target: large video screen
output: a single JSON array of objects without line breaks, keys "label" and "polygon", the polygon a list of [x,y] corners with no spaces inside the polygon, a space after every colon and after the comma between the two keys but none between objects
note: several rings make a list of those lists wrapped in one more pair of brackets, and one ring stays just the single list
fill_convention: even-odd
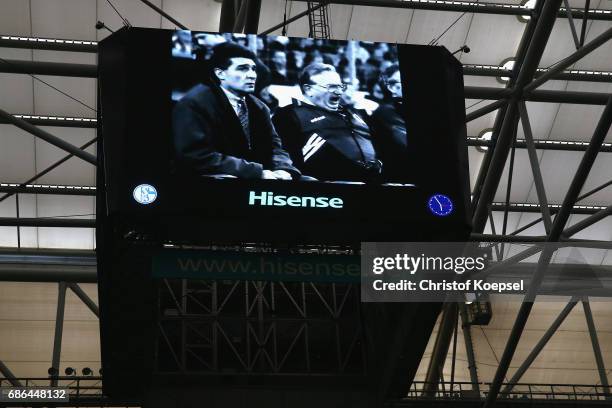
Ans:
[{"label": "large video screen", "polygon": [[[137,220],[164,226],[169,236],[222,237],[233,239],[280,239],[311,240],[317,236],[337,240],[410,240],[410,233],[421,240],[427,228],[469,223],[467,213],[469,194],[461,65],[442,47],[415,46],[357,40],[347,41],[273,36],[124,28],[99,44],[100,144],[105,181],[104,193],[108,213],[123,216],[127,223]],[[266,227],[277,221],[288,227],[279,233]],[[407,223],[424,225],[410,231]]]},{"label": "large video screen", "polygon": [[272,36],[198,33],[177,30],[172,39],[172,53],[174,70],[172,96],[172,128],[177,169],[180,173],[210,177],[349,183],[410,183],[410,175],[406,163],[408,142],[402,104],[402,84],[397,48],[394,44],[353,41],[346,42]]}]

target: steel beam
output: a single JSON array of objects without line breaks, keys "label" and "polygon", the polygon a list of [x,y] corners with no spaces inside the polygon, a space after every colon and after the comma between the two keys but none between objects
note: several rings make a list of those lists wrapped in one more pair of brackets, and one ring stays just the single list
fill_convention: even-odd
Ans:
[{"label": "steel beam", "polygon": [[10,36],[0,36],[0,48],[15,48],[36,49],[57,51],[78,52],[97,53],[98,47],[97,42],[93,41],[68,40],[60,39],[54,39],[27,37]]},{"label": "steel beam", "polygon": [[14,185],[4,186],[0,182],[0,193],[21,194],[40,194],[71,195],[94,196],[96,195],[96,189],[74,188],[66,188],[66,186],[48,187],[29,185]]},{"label": "steel beam", "polygon": [[95,219],[85,219],[63,218],[16,218],[0,217],[0,226],[27,227],[56,227],[79,228],[96,228]]},{"label": "steel beam", "polygon": [[[513,74],[509,79],[506,85],[509,96],[512,92],[511,88],[515,85],[519,72],[521,68],[537,25],[538,18],[531,18],[527,23],[519,44],[516,55],[516,62],[511,70]],[[474,186],[472,194],[472,212],[474,212],[479,201],[482,190],[488,170],[490,167],[494,152],[494,148],[488,150],[483,158]],[[493,126],[493,132],[491,140],[492,145],[495,146],[501,130],[507,109],[507,104],[497,112]],[[542,11],[543,1],[536,1],[533,12],[539,17]]]},{"label": "steel beam", "polygon": [[601,350],[598,339],[597,332],[588,299],[582,301],[582,303],[589,333],[594,353],[601,384],[603,387],[605,394],[610,395],[610,390],[607,375]]},{"label": "steel beam", "polygon": [[[566,91],[544,90],[535,90],[530,92],[525,92],[522,99],[527,101],[578,104],[601,105],[606,105],[608,94],[601,92],[586,92]],[[466,99],[485,99],[492,100],[507,99],[513,97],[514,93],[512,89],[508,88],[482,87],[465,86],[464,89],[464,95]]]},{"label": "steel beam", "polygon": [[100,315],[98,305],[96,305],[94,301],[87,295],[77,283],[68,283],[68,286],[79,298],[92,312],[98,319]]},{"label": "steel beam", "polygon": [[606,106],[596,127],[588,147],[584,154],[566,194],[565,198],[559,212],[556,217],[550,235],[552,241],[556,241],[561,235],[571,211],[574,206],[586,179],[595,161],[597,155],[612,123],[612,95],[610,95]]},{"label": "steel beam", "polygon": [[[534,140],[534,145],[537,150],[575,151],[586,151],[589,143],[575,140],[568,141],[556,140]],[[493,146],[492,142],[473,136],[467,138],[467,145],[476,147],[480,146],[485,147],[491,147]],[[600,149],[600,153],[608,153],[612,152],[612,143],[604,143]],[[518,139],[515,143],[515,148],[528,148],[525,139]]]},{"label": "steel beam", "polygon": [[246,19],[245,24],[245,28],[244,32],[247,34],[257,34],[258,31],[260,14],[261,10],[262,0],[248,0]]},{"label": "steel beam", "polygon": [[[475,232],[482,232],[486,224],[487,210],[497,190],[506,161],[513,139],[514,122],[517,114],[517,102],[514,98],[509,101],[489,167],[480,192],[474,213],[473,222]],[[514,88],[521,90],[533,77],[555,22],[555,16],[562,0],[549,0],[544,2],[543,8],[534,30],[533,36],[525,54],[524,62],[521,64]]]},{"label": "steel beam", "polygon": [[584,44],[588,19],[588,14],[590,7],[590,0],[586,0],[585,5],[583,18],[582,16],[581,34],[580,39],[580,46],[583,46]]},{"label": "steel beam", "polygon": [[[560,238],[570,214],[571,209],[574,205],[590,171],[603,141],[610,127],[612,120],[612,95],[611,95],[595,130],[589,146],[582,159],[567,192],[563,203],[555,219],[547,239],[548,242],[555,242]],[[511,331],[488,395],[484,407],[489,408],[494,406],[503,380],[506,374],[531,311],[536,294],[546,269],[555,250],[547,247],[541,253],[536,270],[528,290],[522,303]],[[551,1],[544,6],[549,5],[555,2]]]},{"label": "steel beam", "polygon": [[535,360],[551,338],[565,320],[577,303],[578,299],[573,297],[568,303],[546,331],[542,337],[534,347],[523,363],[518,368],[501,393],[502,395],[510,393],[515,385],[519,382],[522,376]]},{"label": "steel beam", "polygon": [[[329,0],[329,4],[349,5],[392,8],[419,9],[427,10],[491,14],[510,15],[514,15],[518,16],[525,15],[534,15],[533,11],[517,5],[490,3],[482,3],[474,1],[466,2],[442,1],[404,0]],[[608,13],[608,10],[590,10],[587,14],[588,18],[592,20],[612,20],[612,13]],[[574,18],[582,18],[585,13],[581,10],[572,9],[571,13]],[[563,9],[557,11],[556,16],[561,17],[567,17],[568,13]],[[309,0],[294,0],[303,2]]]},{"label": "steel beam", "polygon": [[232,32],[240,33],[243,32],[245,24],[247,9],[248,4],[248,0],[236,0],[240,5],[237,11]]},{"label": "steel beam", "polygon": [[228,32],[232,32],[233,30],[235,19],[236,18],[235,1],[233,0],[222,0],[220,19],[219,26],[219,32],[223,33]]},{"label": "steel beam", "polygon": [[167,13],[157,6],[148,0],[139,0],[143,3],[158,13],[172,23],[183,30],[189,30],[186,26],[182,24]]},{"label": "steel beam", "polygon": [[[578,37],[572,13],[568,13],[567,16],[568,21],[576,49],[578,49],[581,47],[579,38]],[[568,0],[562,0],[564,1],[564,5],[566,10],[571,10]]]},{"label": "steel beam", "polygon": [[472,389],[480,395],[479,383],[478,379],[476,362],[471,333],[471,328],[469,324],[468,319],[466,307],[464,303],[459,303],[458,306],[460,314],[462,325],[462,330],[464,337],[464,342],[466,349],[466,353],[468,362],[468,366],[470,377],[470,381],[472,385]]},{"label": "steel beam", "polygon": [[6,263],[2,262],[0,265],[0,281],[13,282],[59,282],[61,281],[79,283],[97,283],[97,273],[95,265],[82,265],[60,264],[56,265],[38,264]]},{"label": "steel beam", "polygon": [[60,282],[58,285],[58,295],[54,339],[52,355],[52,362],[51,366],[55,371],[51,379],[51,386],[57,386],[57,378],[59,375],[63,330],[65,306],[66,291],[67,287],[66,282]]},{"label": "steel beam", "polygon": [[5,73],[40,75],[75,77],[93,78],[97,78],[97,66],[94,64],[85,64],[63,63],[35,61],[17,60],[0,59],[0,72]]},{"label": "steel beam", "polygon": [[466,123],[473,120],[485,115],[498,109],[501,107],[506,105],[507,100],[501,99],[497,101],[473,111],[466,114]]},{"label": "steel beam", "polygon": [[[581,69],[579,70],[563,71],[554,75],[549,79],[558,80],[594,82],[603,82],[608,83],[612,82],[612,75],[608,72],[598,72],[591,70]],[[467,64],[463,66],[463,72],[464,76],[506,77],[513,78],[514,71],[501,68],[477,66],[480,64]],[[542,68],[538,68],[534,78],[538,78],[547,73],[549,69]],[[593,73],[587,73],[586,71],[589,71]]]},{"label": "steel beam", "polygon": [[568,238],[601,220],[611,215],[612,215],[612,206],[609,206],[601,210],[600,210],[589,217],[565,229],[562,234],[563,236]]},{"label": "steel beam", "polygon": [[524,131],[528,154],[534,182],[542,214],[546,233],[549,233],[552,225],[551,217],[542,176],[536,151],[527,109],[524,101],[518,101],[518,107],[521,121]]},{"label": "steel beam", "polygon": [[456,321],[457,309],[457,302],[446,302],[443,307],[440,324],[430,359],[426,375],[425,385],[423,389],[423,395],[431,397],[435,395],[438,389],[438,382],[443,372],[443,368],[448,352],[452,338]]},{"label": "steel beam", "polygon": [[[88,128],[97,128],[97,121],[93,118],[74,118],[68,117],[46,116],[15,114],[12,115],[16,117],[22,119],[31,124],[37,126],[65,127]],[[0,124],[6,124],[11,123],[5,119],[0,118]]]},{"label": "steel beam", "polygon": [[96,156],[83,150],[80,148],[69,143],[58,137],[53,135],[48,132],[10,114],[0,109],[0,117],[6,120],[10,123],[31,134],[41,139],[94,165],[97,165],[97,160]]},{"label": "steel beam", "polygon": [[21,382],[17,379],[11,371],[4,363],[1,359],[0,362],[0,372],[13,386],[17,387],[21,387],[23,386]]},{"label": "steel beam", "polygon": [[528,92],[533,90],[558,74],[562,72],[571,65],[602,45],[612,38],[612,28],[609,29],[578,50],[574,53],[564,59],[556,65],[548,70],[546,73],[540,76],[532,82],[524,87],[524,90]]}]

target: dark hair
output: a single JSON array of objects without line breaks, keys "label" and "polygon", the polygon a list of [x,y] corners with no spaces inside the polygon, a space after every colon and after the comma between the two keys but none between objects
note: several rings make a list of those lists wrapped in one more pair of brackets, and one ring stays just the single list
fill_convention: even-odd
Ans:
[{"label": "dark hair", "polygon": [[380,76],[379,84],[381,88],[382,92],[385,96],[385,98],[391,98],[392,96],[387,86],[389,79],[397,72],[401,70],[398,64],[393,64],[385,69]]},{"label": "dark hair", "polygon": [[235,58],[239,57],[251,59],[255,62],[257,62],[257,57],[252,51],[238,44],[230,42],[227,42],[216,45],[213,49],[212,55],[209,61],[209,66],[212,72],[216,68],[224,70],[228,68],[231,64],[231,58]]},{"label": "dark hair", "polygon": [[303,92],[304,86],[307,85],[312,84],[311,77],[318,75],[324,72],[330,71],[333,72],[337,72],[334,66],[329,64],[319,63],[311,63],[304,68],[300,74],[299,79],[299,85]]}]

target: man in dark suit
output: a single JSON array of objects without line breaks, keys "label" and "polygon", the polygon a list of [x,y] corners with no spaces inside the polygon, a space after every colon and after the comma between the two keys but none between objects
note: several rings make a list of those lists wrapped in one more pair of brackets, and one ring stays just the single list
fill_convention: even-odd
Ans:
[{"label": "man in dark suit", "polygon": [[305,99],[276,110],[273,122],[296,166],[306,175],[325,181],[379,182],[382,167],[373,146],[369,127],[359,114],[344,107],[340,104],[346,88],[333,66],[321,63],[312,63],[305,67],[300,76],[299,82]]},{"label": "man in dark suit", "polygon": [[256,56],[246,48],[234,43],[225,43],[215,46],[209,64],[215,85],[197,84],[176,105],[173,112],[173,131],[178,170],[184,174],[201,175],[221,175],[252,179],[274,179],[289,180],[300,177],[300,173],[293,165],[288,153],[282,148],[281,141],[272,124],[268,107],[253,95],[257,78],[256,65]]},{"label": "man in dark suit", "polygon": [[408,156],[407,135],[402,103],[402,86],[399,66],[395,64],[387,68],[381,75],[380,86],[385,96],[384,102],[376,109],[371,118],[371,125],[374,136],[375,146],[380,158],[385,164],[383,174],[385,181],[398,182],[406,182],[406,161]]}]

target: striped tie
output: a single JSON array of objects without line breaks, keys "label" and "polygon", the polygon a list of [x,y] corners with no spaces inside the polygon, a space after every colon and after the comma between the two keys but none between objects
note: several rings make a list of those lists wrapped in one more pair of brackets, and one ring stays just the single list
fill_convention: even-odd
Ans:
[{"label": "striped tie", "polygon": [[237,114],[243,130],[246,136],[249,149],[251,149],[251,140],[249,128],[249,123],[248,110],[246,104],[243,100],[239,100],[237,103],[238,110]]}]

